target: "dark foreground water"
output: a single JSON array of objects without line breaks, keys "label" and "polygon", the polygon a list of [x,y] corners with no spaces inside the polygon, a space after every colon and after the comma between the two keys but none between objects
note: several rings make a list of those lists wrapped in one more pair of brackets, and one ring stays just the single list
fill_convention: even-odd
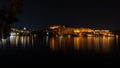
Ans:
[{"label": "dark foreground water", "polygon": [[0,40],[0,62],[5,63],[14,63],[25,64],[30,63],[28,64],[37,63],[42,63],[47,64],[51,63],[66,64],[105,64],[120,63],[120,42],[119,38],[113,37],[69,37],[71,36],[65,37],[62,36],[58,37],[47,37],[49,36],[43,37],[38,37],[35,35],[33,36],[10,36],[10,38]]}]

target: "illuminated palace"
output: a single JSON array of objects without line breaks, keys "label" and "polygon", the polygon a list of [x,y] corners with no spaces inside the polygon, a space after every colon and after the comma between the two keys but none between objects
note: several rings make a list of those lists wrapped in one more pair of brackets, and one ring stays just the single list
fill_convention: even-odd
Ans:
[{"label": "illuminated palace", "polygon": [[89,28],[78,28],[72,27],[58,26],[50,26],[49,29],[49,31],[53,33],[53,34],[60,35],[64,35],[77,36],[83,36],[81,37],[85,36],[89,37],[87,36],[96,36],[94,37],[99,36],[97,37],[102,36],[108,37],[112,36],[116,36],[111,32],[109,31],[111,30],[96,30]]}]

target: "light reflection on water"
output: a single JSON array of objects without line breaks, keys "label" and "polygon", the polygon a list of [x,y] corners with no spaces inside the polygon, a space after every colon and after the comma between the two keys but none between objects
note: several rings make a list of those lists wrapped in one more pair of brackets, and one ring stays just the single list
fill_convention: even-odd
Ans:
[{"label": "light reflection on water", "polygon": [[3,47],[21,47],[26,48],[24,47],[28,47],[32,46],[30,47],[34,46],[34,40],[33,36],[10,36],[9,38],[0,40],[0,46]]},{"label": "light reflection on water", "polygon": [[78,51],[88,51],[103,52],[109,52],[112,48],[113,47],[117,45],[113,45],[116,43],[114,42],[119,40],[115,40],[115,37],[51,37],[49,43],[50,41],[50,47],[53,51],[57,50],[55,51],[60,50],[70,50],[70,49]]},{"label": "light reflection on water", "polygon": [[[13,47],[18,47],[25,48],[30,47],[34,48],[35,45],[36,47],[37,43],[39,47],[40,45],[38,44],[43,43],[42,47],[43,46],[45,46],[50,48],[51,50],[56,51],[62,50],[63,51],[70,50],[74,50],[79,52],[80,51],[88,51],[103,52],[109,52],[114,46],[118,45],[118,38],[112,37],[69,37],[71,36],[65,37],[61,37],[63,36],[57,37],[49,37],[47,36],[43,38],[46,40],[39,39],[38,38],[36,43],[36,40],[37,36],[36,35],[32,36],[10,36],[10,38],[6,39],[4,39],[0,40],[0,47],[1,47],[5,48],[6,46]],[[43,41],[45,42],[42,42]],[[114,45],[115,44],[117,45]]]}]

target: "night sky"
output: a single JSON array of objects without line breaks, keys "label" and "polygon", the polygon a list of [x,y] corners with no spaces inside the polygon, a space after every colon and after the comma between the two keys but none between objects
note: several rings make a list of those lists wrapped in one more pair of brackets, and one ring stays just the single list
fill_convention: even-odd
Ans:
[{"label": "night sky", "polygon": [[[100,29],[100,28],[105,29],[120,29],[119,27],[120,25],[120,2],[118,1],[101,1],[96,0],[92,1],[88,0],[89,1],[83,0],[85,1],[71,0],[24,0],[23,3],[22,14],[19,15],[19,22],[14,23],[13,26],[16,27],[26,27],[30,28],[41,27],[45,27],[51,25],[65,25],[79,27],[88,27]],[[0,0],[0,4],[3,4],[2,0]]]}]

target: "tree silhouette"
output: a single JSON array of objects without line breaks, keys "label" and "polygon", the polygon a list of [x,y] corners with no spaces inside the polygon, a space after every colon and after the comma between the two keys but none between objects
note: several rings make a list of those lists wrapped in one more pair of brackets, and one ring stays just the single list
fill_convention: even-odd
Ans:
[{"label": "tree silhouette", "polygon": [[1,21],[0,26],[1,26],[0,29],[0,36],[6,36],[4,37],[9,36],[11,25],[13,23],[18,21],[17,15],[21,13],[22,3],[23,5],[23,0],[7,0],[9,1],[9,5],[7,9],[0,9],[0,23]]}]

